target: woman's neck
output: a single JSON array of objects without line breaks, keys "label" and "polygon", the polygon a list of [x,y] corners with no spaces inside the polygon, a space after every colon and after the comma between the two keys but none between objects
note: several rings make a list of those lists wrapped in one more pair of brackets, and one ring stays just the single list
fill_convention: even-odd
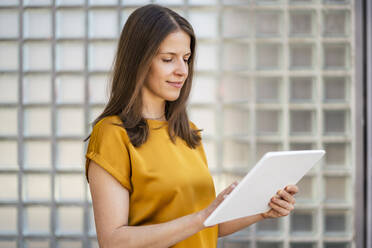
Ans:
[{"label": "woman's neck", "polygon": [[143,91],[142,99],[143,105],[142,110],[142,114],[145,119],[165,120],[166,120],[165,115],[165,100],[156,97],[152,97],[144,92]]}]

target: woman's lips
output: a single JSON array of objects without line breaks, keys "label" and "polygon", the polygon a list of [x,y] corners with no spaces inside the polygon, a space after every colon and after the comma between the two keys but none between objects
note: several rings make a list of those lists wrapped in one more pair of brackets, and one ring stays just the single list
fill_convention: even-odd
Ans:
[{"label": "woman's lips", "polygon": [[172,82],[168,81],[166,82],[173,86],[177,88],[181,88],[183,84],[182,82]]}]

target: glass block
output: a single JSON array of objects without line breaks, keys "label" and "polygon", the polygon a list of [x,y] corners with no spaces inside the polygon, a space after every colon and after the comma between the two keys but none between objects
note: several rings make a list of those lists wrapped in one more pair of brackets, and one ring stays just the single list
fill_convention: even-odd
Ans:
[{"label": "glass block", "polygon": [[247,43],[224,43],[223,48],[223,69],[226,70],[247,70],[249,67],[250,54],[249,53],[249,44]]},{"label": "glass block", "polygon": [[26,234],[34,234],[45,233],[45,234],[49,233],[50,229],[50,207],[46,206],[29,206],[25,208],[24,213],[24,226],[23,232]]},{"label": "glass block", "polygon": [[217,149],[215,143],[212,141],[210,141],[204,140],[203,143],[204,150],[207,158],[208,167],[211,169],[212,167],[212,169],[217,167]]},{"label": "glass block", "polygon": [[46,201],[50,200],[51,196],[51,182],[50,175],[48,174],[25,174],[27,175],[23,175],[23,200],[38,201]]},{"label": "glass block", "polygon": [[342,242],[326,242],[323,247],[326,248],[349,248],[351,247],[350,243]]},{"label": "glass block", "polygon": [[118,2],[118,0],[89,0],[89,5],[116,5]]},{"label": "glass block", "polygon": [[0,38],[17,38],[19,34],[19,20],[18,11],[10,10],[1,10],[0,13]]},{"label": "glass block", "polygon": [[256,79],[256,98],[257,102],[279,102],[281,97],[281,79],[276,77],[261,77]]},{"label": "glass block", "polygon": [[65,43],[58,43],[56,49],[56,69],[59,70],[83,70],[84,68],[84,44],[79,42],[71,42],[67,43],[63,42]]},{"label": "glass block", "polygon": [[243,77],[231,75],[223,75],[222,78],[219,90],[220,95],[221,93],[221,98],[224,102],[239,101],[247,101],[251,99],[252,99],[252,94],[249,79],[248,77]]},{"label": "glass block", "polygon": [[18,60],[18,46],[17,42],[5,42],[1,41],[0,44],[0,57],[3,58],[7,58],[5,59],[1,59],[0,62],[0,70],[17,70],[19,61]]},{"label": "glass block", "polygon": [[277,151],[281,150],[281,145],[278,143],[257,143],[256,148],[256,161],[260,160],[267,152]]},{"label": "glass block", "polygon": [[158,4],[162,4],[167,5],[167,4],[172,5],[179,5],[184,3],[184,1],[182,0],[155,0],[154,2]]},{"label": "glass block", "polygon": [[103,111],[104,110],[104,106],[102,105],[103,106],[96,107],[92,107],[89,112],[89,123],[93,122]]},{"label": "glass block", "polygon": [[83,158],[84,160],[84,145],[85,144],[80,141],[61,141],[57,143],[57,166],[60,168],[72,168],[81,169],[84,163]]},{"label": "glass block", "polygon": [[57,133],[59,136],[72,135],[83,135],[84,131],[84,113],[82,108],[78,108],[74,107],[76,108],[61,108],[57,110]]},{"label": "glass block", "polygon": [[28,240],[25,240],[25,248],[49,248],[50,246],[50,242],[47,240],[37,240],[32,239]]},{"label": "glass block", "polygon": [[57,242],[58,248],[81,248],[83,247],[82,242],[82,241],[65,240],[58,240]]},{"label": "glass block", "polygon": [[57,102],[60,103],[83,103],[84,101],[84,80],[83,76],[73,75],[62,75],[56,78],[56,84],[57,89],[56,93],[57,97]]},{"label": "glass block", "polygon": [[148,4],[152,1],[150,0],[122,0],[122,4],[125,5],[137,5]]},{"label": "glass block", "polygon": [[84,0],[56,0],[56,4],[59,5],[82,5],[84,4]]},{"label": "glass block", "polygon": [[51,4],[51,0],[25,0],[24,3],[26,5],[49,5]]},{"label": "glass block", "polygon": [[50,70],[51,68],[52,61],[51,60],[51,52],[50,43],[46,42],[27,42],[24,46],[24,52],[23,50],[24,60],[23,62],[24,66],[24,70],[26,71],[37,70]]},{"label": "glass block", "polygon": [[56,36],[59,38],[73,38],[84,37],[85,33],[85,29],[84,20],[85,12],[81,10],[57,10],[56,17]]},{"label": "glass block", "polygon": [[248,169],[247,164],[248,166],[250,155],[250,145],[247,143],[229,140],[225,140],[227,141],[224,141],[223,150],[223,166],[224,168],[233,169],[237,168],[238,169]]},{"label": "glass block", "polygon": [[[125,7],[122,12],[121,19],[121,21],[120,26],[121,24],[121,29],[123,28],[127,20],[131,14],[136,9],[134,8],[129,8]],[[128,1],[123,2],[126,4],[127,2]]]},{"label": "glass block", "polygon": [[18,102],[18,76],[10,74],[0,74],[0,103],[14,103]]},{"label": "glass block", "polygon": [[115,53],[116,48],[114,43],[110,42],[95,42],[89,44],[89,59],[88,64],[89,70],[108,70],[111,68],[113,61]]},{"label": "glass block", "polygon": [[255,12],[255,22],[256,36],[260,37],[265,36],[279,36],[281,32],[281,24],[282,20],[281,16],[281,12],[277,11],[257,11],[259,12]]},{"label": "glass block", "polygon": [[51,113],[50,108],[26,108],[24,111],[24,133],[26,136],[45,135],[50,135],[51,133]]},{"label": "glass block", "polygon": [[26,141],[24,144],[24,167],[29,168],[37,168],[50,169],[52,164],[51,159],[51,146],[50,141]]},{"label": "glass block", "polygon": [[23,34],[25,38],[51,38],[52,24],[51,11],[48,9],[26,9],[24,13],[23,26]]},{"label": "glass block", "polygon": [[334,177],[328,176],[324,178],[325,180],[325,201],[328,202],[345,202],[347,199],[347,187],[349,187],[347,182],[347,178],[342,176],[338,177]]},{"label": "glass block", "polygon": [[93,248],[99,248],[99,244],[97,239],[91,239],[90,242],[90,247]]},{"label": "glass block", "polygon": [[218,31],[218,13],[215,11],[206,11],[202,10],[190,9],[189,14],[189,19],[188,19],[193,27],[195,32],[195,35],[199,38],[208,38],[217,37]]},{"label": "glass block", "polygon": [[326,233],[326,235],[343,235],[349,231],[351,225],[347,211],[337,210],[328,210],[324,213],[325,215],[323,219],[324,221],[324,229]]},{"label": "glass block", "polygon": [[313,243],[309,243],[295,242],[297,243],[292,243],[290,244],[290,248],[313,248],[318,247]]},{"label": "glass block", "polygon": [[215,135],[216,133],[216,120],[215,113],[214,109],[206,108],[190,108],[189,112],[190,120],[194,122],[196,126],[200,129],[203,129],[202,135]]},{"label": "glass block", "polygon": [[[227,5],[238,4],[236,5],[246,4],[247,2],[247,0],[223,0],[223,3]],[[196,2],[198,0],[191,0]],[[212,1],[216,1],[218,0],[214,0]],[[210,1],[212,0],[208,0]]]},{"label": "glass block", "polygon": [[13,174],[3,173],[4,174],[0,174],[0,177],[1,187],[4,189],[0,191],[0,201],[4,201],[9,200],[14,201],[18,200],[18,178],[17,174]]},{"label": "glass block", "polygon": [[0,2],[0,6],[17,6],[15,5],[19,4],[19,0],[3,0]]},{"label": "glass block", "polygon": [[290,145],[290,149],[293,150],[298,150],[296,151],[305,150],[312,150],[313,148],[313,144],[311,143],[291,143]]},{"label": "glass block", "polygon": [[314,212],[313,211],[301,210],[293,210],[295,211],[291,212],[290,219],[290,232],[295,235],[311,235],[314,231],[316,225],[315,223],[316,217]]},{"label": "glass block", "polygon": [[314,83],[312,78],[310,77],[293,77],[291,78],[290,79],[290,97],[291,101],[300,102],[308,102],[313,100],[313,85]]},{"label": "glass block", "polygon": [[250,130],[250,125],[249,110],[245,108],[241,107],[237,107],[233,108],[225,108],[223,111],[223,118],[224,124],[223,128],[225,136],[226,135],[248,135]]},{"label": "glass block", "polygon": [[290,34],[293,36],[309,36],[313,35],[314,30],[313,17],[313,12],[309,11],[301,11],[297,10],[295,11],[291,11],[290,14]]},{"label": "glass block", "polygon": [[323,77],[324,87],[324,101],[329,102],[342,102],[346,101],[347,97],[347,92],[351,90],[347,86],[345,77],[325,77],[324,79]]},{"label": "glass block", "polygon": [[349,34],[350,20],[349,16],[349,12],[344,10],[328,10],[323,12],[323,34],[326,36],[344,36]]},{"label": "glass block", "polygon": [[198,45],[198,52],[196,55],[196,69],[199,70],[217,70],[218,66],[218,47],[216,44],[208,43],[204,43],[200,42]]},{"label": "glass block", "polygon": [[94,214],[93,207],[89,207],[89,233],[92,234],[96,234],[96,229],[95,225]]},{"label": "glass block", "polygon": [[[17,207],[15,206],[0,206],[0,220],[1,218],[0,225],[0,234],[13,234],[17,233]],[[0,247],[3,247],[1,243],[0,242]]]},{"label": "glass block", "polygon": [[0,168],[16,168],[18,164],[18,158],[17,141],[4,140],[0,140]]},{"label": "glass block", "polygon": [[92,38],[113,38],[117,36],[118,35],[117,30],[118,32],[118,21],[117,14],[118,14],[116,10],[93,10],[89,12],[89,37]]},{"label": "glass block", "polygon": [[0,108],[0,120],[6,120],[6,122],[3,121],[1,126],[0,124],[0,136],[6,136],[13,135],[17,135],[18,119],[17,112],[17,108],[2,108],[4,107]]},{"label": "glass block", "polygon": [[[223,12],[222,22],[223,30],[223,36],[228,37],[246,37],[250,35],[250,18],[248,10],[244,9],[241,9],[235,8],[233,9],[224,9]],[[243,23],[246,25],[241,25]]]},{"label": "glass block", "polygon": [[109,84],[109,80],[108,75],[91,75],[89,79],[89,102],[92,103],[101,103],[103,104],[108,102],[109,96],[109,90],[108,86]]},{"label": "glass block", "polygon": [[239,240],[229,239],[224,239],[226,240],[221,240],[221,244],[223,241],[223,246],[221,245],[220,247],[220,245],[217,247],[230,248],[250,248],[251,246],[250,241]]},{"label": "glass block", "polygon": [[283,246],[283,244],[282,243],[272,242],[257,242],[256,245],[257,248],[282,248]]},{"label": "glass block", "polygon": [[347,45],[343,44],[325,44],[324,47],[324,68],[327,69],[343,69],[347,67],[349,61]]},{"label": "glass block", "polygon": [[34,75],[30,74],[32,75],[25,75],[23,79],[23,99],[24,103],[47,103],[51,101],[51,79],[50,75]]},{"label": "glass block", "polygon": [[314,126],[315,122],[314,119],[314,115],[313,111],[309,110],[303,110],[299,111],[295,110],[297,111],[290,111],[290,130],[291,134],[307,135],[311,135],[316,128]]},{"label": "glass block", "polygon": [[201,2],[197,0],[188,0],[188,3],[192,5],[201,5],[199,4],[208,5],[212,5],[217,4],[217,0],[205,0]]},{"label": "glass block", "polygon": [[290,68],[293,69],[310,69],[313,67],[314,59],[313,45],[311,44],[291,44],[290,47]]},{"label": "glass block", "polygon": [[347,165],[347,155],[349,152],[345,143],[326,143],[325,145],[324,143],[324,148],[326,151],[325,158],[325,162],[327,166],[331,166],[340,167]]},{"label": "glass block", "polygon": [[256,113],[256,132],[259,134],[268,134],[272,135],[278,133],[280,129],[280,112],[275,110],[258,110]]},{"label": "glass block", "polygon": [[56,199],[59,201],[77,200],[80,201],[84,199],[84,187],[85,175],[79,174],[62,174],[56,176]]},{"label": "glass block", "polygon": [[324,129],[326,134],[341,134],[346,132],[346,112],[342,110],[337,110],[333,111],[324,111]]},{"label": "glass block", "polygon": [[256,230],[258,235],[272,235],[276,233],[279,234],[280,231],[281,233],[282,225],[282,221],[279,219],[264,219],[256,224]]},{"label": "glass block", "polygon": [[280,61],[282,61],[281,56],[282,58],[281,49],[281,45],[279,44],[274,44],[276,43],[271,44],[267,43],[269,44],[258,44],[256,50],[256,68],[259,69],[279,69],[281,66]]},{"label": "glass block", "polygon": [[82,233],[83,229],[83,216],[84,212],[82,207],[61,206],[57,208],[57,233],[62,234],[69,234]]},{"label": "glass block", "polygon": [[314,178],[310,176],[305,176],[297,183],[298,189],[299,187],[299,192],[297,193],[295,197],[297,202],[309,202],[313,200],[314,196]]},{"label": "glass block", "polygon": [[217,82],[216,78],[210,76],[198,75],[193,77],[193,88],[190,94],[190,102],[193,103],[215,103],[217,100]]}]

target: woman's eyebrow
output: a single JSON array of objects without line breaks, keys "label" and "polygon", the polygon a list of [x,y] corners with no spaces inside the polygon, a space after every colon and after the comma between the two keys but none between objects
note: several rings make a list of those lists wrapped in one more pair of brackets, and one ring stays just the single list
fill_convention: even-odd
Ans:
[{"label": "woman's eyebrow", "polygon": [[[177,53],[171,52],[159,52],[159,54],[168,54],[177,55]],[[189,52],[184,55],[189,55],[192,53],[190,52]]]}]

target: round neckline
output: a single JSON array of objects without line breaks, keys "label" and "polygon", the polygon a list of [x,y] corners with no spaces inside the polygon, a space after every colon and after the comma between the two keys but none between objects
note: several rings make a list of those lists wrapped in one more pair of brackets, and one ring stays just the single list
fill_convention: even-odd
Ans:
[{"label": "round neckline", "polygon": [[160,120],[148,119],[144,119],[150,124],[168,124],[168,121],[166,120]]}]

